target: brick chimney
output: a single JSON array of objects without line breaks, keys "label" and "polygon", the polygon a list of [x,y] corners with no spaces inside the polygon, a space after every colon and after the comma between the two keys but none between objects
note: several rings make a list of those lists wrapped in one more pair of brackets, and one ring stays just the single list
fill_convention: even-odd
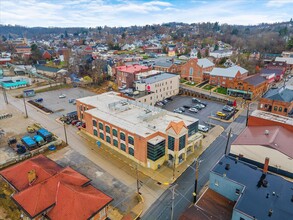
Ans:
[{"label": "brick chimney", "polygon": [[36,172],[33,168],[33,170],[30,170],[28,173],[28,177],[29,185],[31,185],[36,179],[37,177]]},{"label": "brick chimney", "polygon": [[267,173],[269,164],[269,158],[267,157],[266,156],[263,170],[263,173]]}]

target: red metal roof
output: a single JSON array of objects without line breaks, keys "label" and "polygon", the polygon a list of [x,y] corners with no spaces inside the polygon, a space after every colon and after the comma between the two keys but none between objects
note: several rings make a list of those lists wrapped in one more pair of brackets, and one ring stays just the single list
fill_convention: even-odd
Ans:
[{"label": "red metal roof", "polygon": [[58,190],[56,198],[56,204],[54,208],[48,213],[48,218],[56,220],[61,220],[65,219],[76,220],[88,219],[98,212],[113,200],[113,199],[95,188],[95,187],[89,185],[85,187],[75,186],[61,182],[58,185]]},{"label": "red metal roof", "polygon": [[0,172],[0,175],[4,177],[16,190],[20,191],[24,190],[29,187],[28,174],[29,171],[34,170],[36,171],[38,177],[35,182],[31,185],[35,185],[49,178],[57,173],[63,169],[63,168],[53,161],[46,157],[42,155],[39,155],[31,159],[15,165],[4,170]]},{"label": "red metal roof", "polygon": [[132,65],[120,66],[116,67],[117,70],[122,72],[133,73],[138,73],[142,71],[145,71],[151,68],[147,67],[148,66],[143,66],[135,64],[136,65]]},{"label": "red metal roof", "polygon": [[[233,143],[233,145],[260,145],[272,148],[279,151],[284,154],[292,158],[293,158],[293,132],[290,131],[280,126],[248,126],[250,127],[246,127],[243,131],[236,139]],[[264,134],[267,130],[268,134]]]}]

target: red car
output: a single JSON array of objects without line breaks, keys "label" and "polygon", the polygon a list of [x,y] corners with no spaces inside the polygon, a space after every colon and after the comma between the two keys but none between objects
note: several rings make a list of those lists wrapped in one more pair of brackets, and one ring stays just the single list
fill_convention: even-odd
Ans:
[{"label": "red car", "polygon": [[81,121],[78,120],[73,120],[71,123],[71,125],[75,125],[79,122]]}]

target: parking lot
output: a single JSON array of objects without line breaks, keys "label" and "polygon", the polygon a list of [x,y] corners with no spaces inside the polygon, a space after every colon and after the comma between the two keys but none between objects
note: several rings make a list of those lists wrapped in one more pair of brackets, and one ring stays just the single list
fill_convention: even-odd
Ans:
[{"label": "parking lot", "polygon": [[[207,106],[201,110],[200,110],[196,113],[191,112],[186,108],[184,113],[183,114],[199,119],[199,124],[205,125],[208,123],[219,125],[225,128],[227,128],[229,124],[229,123],[209,118],[209,116],[212,116],[217,117],[215,112],[219,111],[223,112],[222,109],[224,105],[224,103],[213,102],[208,100],[200,100],[207,103]],[[162,108],[173,112],[174,109],[181,107],[185,106],[183,105],[190,106],[195,106],[193,105],[197,104],[192,102],[192,97],[186,96],[175,96],[174,98],[173,96],[173,101],[169,102],[164,106]]]},{"label": "parking lot", "polygon": [[[49,109],[53,111],[55,113],[50,114],[50,117],[55,118],[62,117],[60,116],[65,115],[70,112],[76,111],[76,107],[73,103],[69,103],[69,99],[76,99],[88,96],[95,95],[95,93],[85,90],[81,88],[71,88],[67,89],[63,89],[46,92],[41,93],[37,93],[36,96],[28,98],[30,100],[35,100],[40,98],[44,99],[43,100],[40,104]],[[64,98],[60,98],[58,97],[63,94],[67,96]]]}]

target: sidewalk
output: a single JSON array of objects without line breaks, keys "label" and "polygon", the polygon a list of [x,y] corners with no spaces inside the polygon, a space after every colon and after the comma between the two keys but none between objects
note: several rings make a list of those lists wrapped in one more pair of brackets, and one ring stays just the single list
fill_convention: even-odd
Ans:
[{"label": "sidewalk", "polygon": [[[161,187],[166,188],[178,178],[188,167],[188,165],[192,164],[196,158],[200,156],[209,146],[224,130],[221,126],[217,125],[206,134],[206,137],[202,141],[202,146],[195,149],[194,153],[188,156],[187,160],[183,162],[177,167],[175,169],[175,173],[172,167],[167,167],[169,166],[164,165],[159,169],[155,171],[151,169],[142,166],[136,163],[132,160],[123,155],[116,151],[106,146],[106,143],[102,142],[101,148],[97,147],[94,149],[100,154],[109,159],[118,167],[126,172],[131,175],[136,176],[136,165],[139,172],[151,178],[158,183]],[[92,137],[84,132],[85,131],[81,131],[77,133],[82,137],[88,140],[94,144],[96,144],[96,140]],[[175,177],[173,179],[173,172]]]}]

